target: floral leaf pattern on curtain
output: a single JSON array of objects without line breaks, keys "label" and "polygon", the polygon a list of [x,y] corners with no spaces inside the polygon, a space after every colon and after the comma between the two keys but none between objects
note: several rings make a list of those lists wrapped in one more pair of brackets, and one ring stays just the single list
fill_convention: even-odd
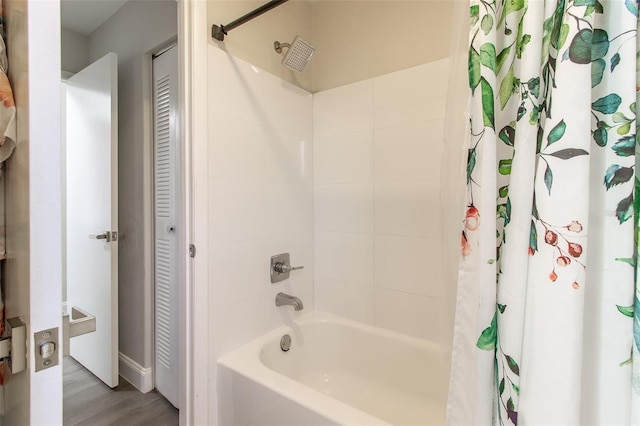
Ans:
[{"label": "floral leaf pattern on curtain", "polygon": [[[627,264],[634,269],[635,287],[635,292],[633,303],[628,305],[616,305],[621,314],[633,318],[634,324],[634,344],[632,345],[631,358],[622,365],[632,363],[632,385],[634,392],[632,399],[634,406],[633,417],[637,422],[640,417],[640,408],[635,406],[640,405],[640,284],[640,278],[638,268],[638,258],[640,254],[640,179],[637,172],[635,176],[634,195],[634,245],[636,249],[633,257],[627,257],[617,258],[616,261]],[[636,115],[635,129],[636,133],[633,142],[629,138],[625,139],[625,149],[616,151],[621,156],[623,151],[626,156],[632,156],[632,150],[629,145],[634,145],[635,151],[635,171],[640,167],[640,122],[637,118],[637,112]],[[636,106],[640,98],[640,38],[636,37]],[[640,28],[640,17],[638,14],[637,3],[635,10],[629,9],[637,15],[637,29]]]},{"label": "floral leaf pattern on curtain", "polygon": [[[636,156],[636,73],[637,6],[634,0],[480,0],[470,3],[471,28],[468,60],[471,97],[471,140],[467,157],[467,212],[461,238],[462,252],[460,291],[475,286],[478,299],[474,309],[477,319],[476,341],[477,388],[489,391],[477,393],[475,424],[489,423],[488,414],[494,424],[517,424],[519,418],[530,424],[579,424],[583,418],[596,423],[628,423],[631,413],[629,397],[632,370],[629,355],[633,348],[637,361],[640,333],[637,305],[640,297],[634,297],[636,262],[634,236],[638,221],[634,206]],[[552,392],[547,387],[560,376],[567,384]],[[640,390],[640,366],[633,364],[634,380]],[[613,387],[624,393],[614,398],[605,394]],[[636,324],[636,345],[632,345],[634,320]],[[451,376],[455,394],[455,370]]]}]

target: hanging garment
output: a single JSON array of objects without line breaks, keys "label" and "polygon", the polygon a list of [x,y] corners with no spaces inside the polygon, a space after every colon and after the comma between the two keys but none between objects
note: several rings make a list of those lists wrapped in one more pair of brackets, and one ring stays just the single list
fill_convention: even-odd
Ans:
[{"label": "hanging garment", "polygon": [[0,36],[0,162],[5,161],[11,154],[16,145],[16,110],[12,88],[7,75],[8,71],[8,64],[4,39]]},{"label": "hanging garment", "polygon": [[640,357],[633,339],[634,318],[640,313],[634,307],[635,244],[634,201],[636,158],[636,70],[637,6],[634,0],[500,0],[493,2],[475,1],[470,5],[469,82],[471,93],[471,136],[468,149],[466,216],[461,233],[461,254],[447,422],[452,425],[579,425],[635,425],[634,410],[638,409]]}]

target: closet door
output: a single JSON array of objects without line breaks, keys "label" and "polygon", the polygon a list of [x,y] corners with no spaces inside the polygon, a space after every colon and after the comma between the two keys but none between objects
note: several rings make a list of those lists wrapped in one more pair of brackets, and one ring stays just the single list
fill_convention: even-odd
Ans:
[{"label": "closet door", "polygon": [[179,236],[183,231],[175,226],[180,223],[177,217],[177,201],[179,152],[177,139],[178,63],[177,47],[174,46],[153,59],[154,124],[154,166],[155,278],[155,384],[158,391],[175,406],[179,407],[179,391],[180,387],[178,337],[179,324],[178,305],[178,256],[177,251]]}]

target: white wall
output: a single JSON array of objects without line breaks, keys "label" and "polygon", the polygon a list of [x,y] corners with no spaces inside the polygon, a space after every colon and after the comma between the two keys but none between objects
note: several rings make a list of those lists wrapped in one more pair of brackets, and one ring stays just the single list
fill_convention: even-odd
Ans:
[{"label": "white wall", "polygon": [[315,245],[315,291],[316,309],[407,334],[438,341],[441,310],[443,304],[440,274],[441,265],[440,174],[448,68],[448,60],[441,60],[314,94]]},{"label": "white wall", "polygon": [[90,63],[89,56],[89,37],[71,30],[62,27],[61,32],[61,66],[63,71],[75,73],[83,69]]},{"label": "white wall", "polygon": [[118,54],[119,140],[118,164],[119,170],[119,297],[119,351],[144,368],[152,367],[152,332],[151,315],[153,308],[151,257],[151,150],[152,127],[151,122],[151,60],[150,55],[159,47],[175,38],[177,31],[177,19],[176,2],[172,0],[144,1],[130,1],[89,36],[90,62],[94,61],[111,51]]},{"label": "white wall", "polygon": [[[210,405],[209,424],[216,421],[215,403],[216,361],[220,356],[314,308],[313,279],[313,189],[312,98],[311,94],[242,60],[233,57],[213,45],[208,45],[209,89],[208,169],[209,237],[209,325]],[[274,285],[270,283],[270,256],[289,251],[292,264],[306,266],[301,270],[292,272],[290,279]],[[275,307],[275,296],[280,290],[298,297],[304,302],[304,310],[298,313],[289,306]]]}]

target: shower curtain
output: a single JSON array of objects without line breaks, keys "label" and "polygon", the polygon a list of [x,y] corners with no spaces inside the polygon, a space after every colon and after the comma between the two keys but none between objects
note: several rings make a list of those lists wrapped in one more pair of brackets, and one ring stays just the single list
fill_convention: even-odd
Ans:
[{"label": "shower curtain", "polygon": [[470,33],[468,49],[468,81],[470,89],[470,129],[466,169],[466,210],[460,238],[461,249],[447,419],[450,425],[553,425],[625,425],[638,423],[640,406],[640,303],[635,293],[638,204],[636,171],[637,5],[635,0],[475,0],[470,4]]}]

